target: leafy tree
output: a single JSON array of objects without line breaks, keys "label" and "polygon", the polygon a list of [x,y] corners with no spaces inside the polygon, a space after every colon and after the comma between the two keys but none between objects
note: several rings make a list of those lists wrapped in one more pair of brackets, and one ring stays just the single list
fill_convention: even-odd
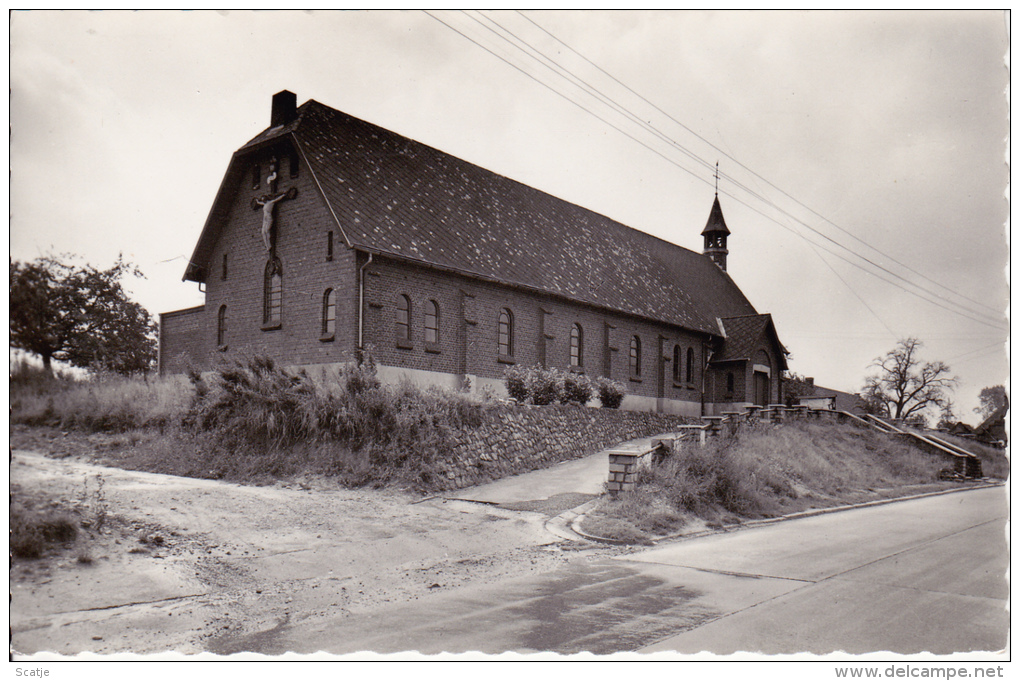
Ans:
[{"label": "leafy tree", "polygon": [[45,368],[50,371],[52,359],[68,362],[77,367],[128,374],[148,371],[153,366],[156,356],[156,323],[142,306],[128,299],[121,282],[125,276],[142,276],[136,267],[123,261],[122,255],[109,269],[101,270],[89,265],[72,264],[68,255],[61,260],[49,256],[29,262],[10,261],[10,346],[41,356]]},{"label": "leafy tree", "polygon": [[936,428],[943,429],[950,429],[958,423],[958,419],[955,413],[955,406],[950,400],[946,400],[945,404],[942,405]]},{"label": "leafy tree", "polygon": [[1007,403],[1007,398],[1005,389],[1003,385],[998,385],[983,388],[980,392],[979,397],[980,406],[974,409],[974,412],[980,414],[982,421],[986,419],[1000,407]]},{"label": "leafy tree", "polygon": [[957,378],[950,376],[950,367],[943,362],[937,361],[922,363],[918,356],[922,343],[915,338],[907,338],[899,341],[894,349],[875,360],[871,366],[880,370],[878,374],[867,379],[862,394],[866,409],[873,413],[898,419],[909,419],[923,414],[929,408],[942,409],[950,403],[949,394],[957,383]]}]

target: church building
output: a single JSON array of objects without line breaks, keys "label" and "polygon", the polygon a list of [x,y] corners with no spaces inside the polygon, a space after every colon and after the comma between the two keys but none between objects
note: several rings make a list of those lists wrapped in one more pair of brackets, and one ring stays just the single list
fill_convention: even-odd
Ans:
[{"label": "church building", "polygon": [[311,100],[298,107],[295,94],[285,90],[273,96],[270,126],[233,154],[184,276],[206,293],[203,306],[160,314],[160,374],[206,369],[244,353],[263,353],[285,366],[314,368],[352,361],[360,349],[372,353],[383,381],[411,380],[455,389],[504,391],[502,376],[507,366],[542,366],[615,379],[627,386],[622,408],[696,416],[717,414],[747,404],[781,403],[786,357],[770,315],[757,312],[726,272],[729,233],[717,195],[703,231],[704,253],[690,251]]}]

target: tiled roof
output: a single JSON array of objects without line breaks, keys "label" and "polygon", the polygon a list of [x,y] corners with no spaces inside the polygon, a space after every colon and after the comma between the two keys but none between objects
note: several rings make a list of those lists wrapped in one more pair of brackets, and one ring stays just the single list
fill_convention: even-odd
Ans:
[{"label": "tiled roof", "polygon": [[737,360],[752,360],[754,352],[760,347],[763,340],[774,342],[779,352],[778,360],[782,371],[787,368],[784,348],[779,342],[771,316],[767,314],[753,314],[734,317],[723,317],[721,321],[726,334],[724,343],[720,351],[712,356],[712,362],[717,362]]},{"label": "tiled roof", "polygon": [[[349,245],[378,254],[387,254],[505,283],[524,287],[717,335],[716,318],[755,314],[755,310],[730,277],[705,256],[657,238],[311,100],[300,106],[292,123],[265,131],[235,153],[235,162],[246,150],[284,136],[296,140]],[[215,239],[215,229],[203,234],[202,239]],[[209,248],[200,242],[195,259]]]}]

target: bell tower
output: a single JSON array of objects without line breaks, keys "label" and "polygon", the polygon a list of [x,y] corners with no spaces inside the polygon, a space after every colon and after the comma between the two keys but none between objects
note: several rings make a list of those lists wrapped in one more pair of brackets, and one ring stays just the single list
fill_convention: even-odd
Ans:
[{"label": "bell tower", "polygon": [[702,233],[704,240],[704,248],[703,253],[712,259],[724,272],[727,268],[727,238],[730,233],[725,222],[718,197],[718,163],[716,169],[716,191],[713,205],[706,225]]}]

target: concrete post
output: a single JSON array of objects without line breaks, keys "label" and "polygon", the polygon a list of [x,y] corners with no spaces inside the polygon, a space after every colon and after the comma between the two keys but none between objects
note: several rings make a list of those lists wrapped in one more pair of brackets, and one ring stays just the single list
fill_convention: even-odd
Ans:
[{"label": "concrete post", "polygon": [[708,434],[713,437],[719,435],[721,430],[721,422],[723,418],[722,416],[703,416],[702,419],[708,427]]}]

